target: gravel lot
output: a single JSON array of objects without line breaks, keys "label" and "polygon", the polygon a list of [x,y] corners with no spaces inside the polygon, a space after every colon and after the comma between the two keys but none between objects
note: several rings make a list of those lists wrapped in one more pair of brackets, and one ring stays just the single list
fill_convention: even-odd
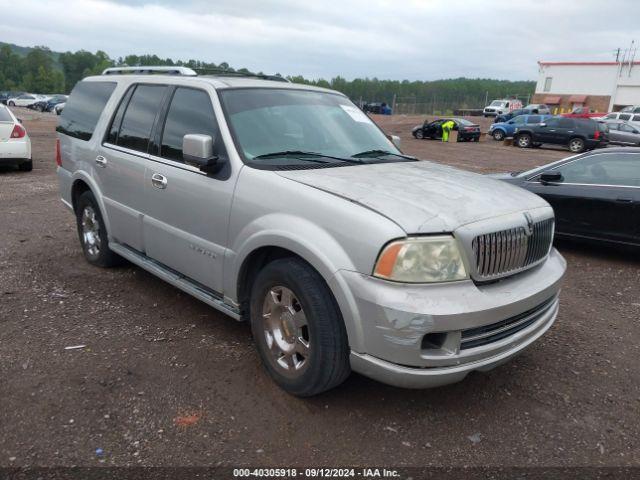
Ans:
[{"label": "gravel lot", "polygon": [[[58,199],[54,160],[55,116],[16,109],[32,138],[34,171],[26,174],[5,168],[0,173],[0,466],[184,465],[279,466],[337,465],[452,466],[471,465],[516,466],[640,465],[640,258],[624,252],[566,244],[558,245],[569,264],[557,323],[541,340],[513,361],[487,374],[471,374],[463,383],[432,390],[408,391],[385,386],[355,374],[342,386],[322,396],[303,400],[287,396],[268,379],[254,350],[248,325],[237,323],[134,266],[103,270],[90,266],[82,257],[72,216]],[[406,133],[424,117],[395,116],[376,119],[386,131],[402,135],[405,152],[478,172],[521,170],[566,156],[567,152],[554,149],[523,150],[483,139],[479,144],[417,141]],[[86,348],[64,350],[80,344]],[[480,119],[486,132],[488,121]]]}]

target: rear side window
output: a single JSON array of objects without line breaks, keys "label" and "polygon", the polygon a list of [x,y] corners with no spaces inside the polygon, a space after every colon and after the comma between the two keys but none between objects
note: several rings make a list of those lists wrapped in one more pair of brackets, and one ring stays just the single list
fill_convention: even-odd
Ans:
[{"label": "rear side window", "polygon": [[217,124],[209,95],[205,91],[188,88],[177,88],[172,99],[167,115],[161,142],[161,157],[183,163],[182,149],[183,137],[187,134],[198,134],[211,135],[215,140],[217,129]]},{"label": "rear side window", "polygon": [[621,120],[629,120],[631,117],[631,115],[629,114],[620,114],[618,118]]},{"label": "rear side window", "polygon": [[6,108],[2,106],[0,106],[0,122],[13,122],[13,118],[12,117]]},{"label": "rear side window", "polygon": [[634,115],[632,121],[636,122],[640,122],[640,115]]},{"label": "rear side window", "polygon": [[541,116],[537,115],[532,115],[527,118],[527,124],[536,124],[541,122]]},{"label": "rear side window", "polygon": [[573,128],[575,124],[573,120],[568,118],[560,118],[558,124],[558,128]]},{"label": "rear side window", "polygon": [[71,93],[60,118],[57,132],[86,141],[90,140],[92,136],[97,123],[104,109],[116,86],[116,82],[80,82],[76,85]]},{"label": "rear side window", "polygon": [[156,116],[160,107],[167,87],[163,85],[138,85],[132,95],[123,117],[116,144],[122,147],[142,152],[147,152],[150,136]]}]

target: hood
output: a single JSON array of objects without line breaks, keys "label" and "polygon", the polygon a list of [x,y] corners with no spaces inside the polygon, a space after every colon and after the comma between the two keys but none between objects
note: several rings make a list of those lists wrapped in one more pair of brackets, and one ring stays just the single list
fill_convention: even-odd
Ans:
[{"label": "hood", "polygon": [[395,222],[407,233],[424,233],[451,232],[463,225],[506,214],[549,206],[545,200],[518,187],[480,175],[427,161],[418,161],[296,171],[282,171],[276,172],[281,176],[341,197],[375,211]]}]

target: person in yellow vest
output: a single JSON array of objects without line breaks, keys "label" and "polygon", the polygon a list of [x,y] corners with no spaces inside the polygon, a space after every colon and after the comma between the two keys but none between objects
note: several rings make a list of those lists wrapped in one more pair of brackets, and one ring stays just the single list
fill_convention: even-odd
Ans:
[{"label": "person in yellow vest", "polygon": [[448,121],[443,122],[441,126],[442,130],[442,141],[444,142],[448,142],[449,138],[450,131],[455,127],[455,123],[451,120],[446,120]]}]

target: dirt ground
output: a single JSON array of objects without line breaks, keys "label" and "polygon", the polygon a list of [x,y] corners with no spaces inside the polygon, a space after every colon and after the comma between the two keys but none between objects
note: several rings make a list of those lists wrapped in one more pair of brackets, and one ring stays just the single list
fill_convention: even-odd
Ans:
[{"label": "dirt ground", "polygon": [[[349,465],[440,466],[527,466],[640,465],[640,259],[615,250],[566,244],[558,245],[569,264],[558,319],[550,331],[515,360],[486,374],[472,374],[459,384],[432,390],[415,391],[392,388],[353,374],[344,385],[322,396],[304,400],[286,395],[269,380],[254,349],[248,325],[235,322],[133,265],[105,271],[88,265],[81,254],[72,216],[58,199],[54,160],[55,116],[16,109],[33,141],[34,172],[25,173],[3,168],[0,176],[0,466],[143,465],[170,466],[200,465],[261,466]],[[406,153],[479,172],[521,170],[566,156],[567,152],[554,149],[523,150],[484,139],[479,143],[444,143],[410,138],[409,130],[424,117],[393,116],[376,119],[387,132],[401,135]],[[485,132],[489,121],[480,118]],[[84,348],[64,350],[81,344]]]}]

